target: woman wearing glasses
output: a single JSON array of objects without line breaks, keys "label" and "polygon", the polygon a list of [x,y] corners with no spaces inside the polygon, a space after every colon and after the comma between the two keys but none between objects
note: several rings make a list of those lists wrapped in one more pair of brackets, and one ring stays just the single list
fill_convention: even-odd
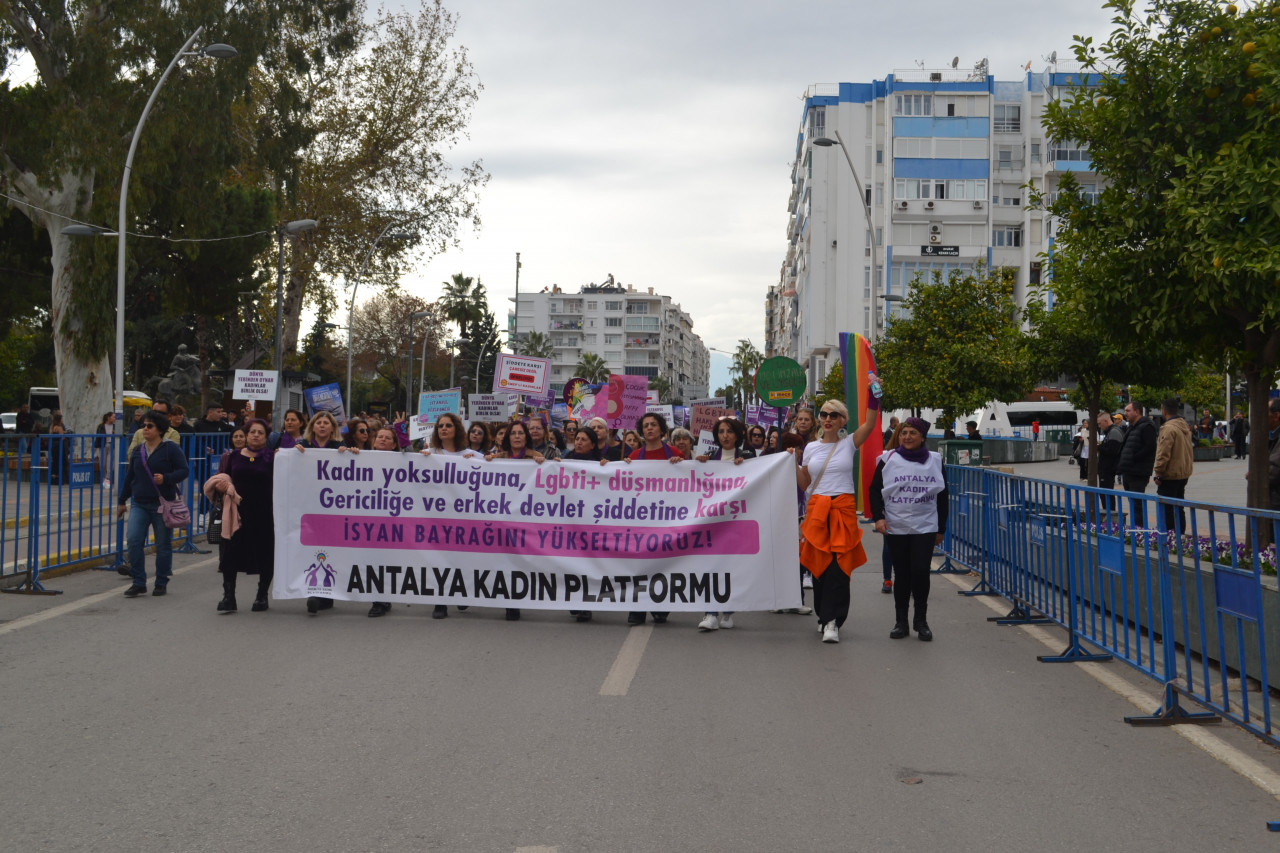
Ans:
[{"label": "woman wearing glasses", "polygon": [[[744,426],[737,419],[726,417],[720,419],[715,425],[715,435],[718,447],[709,454],[696,457],[698,462],[731,460],[736,465],[757,455],[754,449],[742,446],[746,432]],[[698,625],[699,630],[705,632],[717,630],[721,628],[730,629],[734,627],[733,612],[709,612],[704,612],[704,618]]]},{"label": "woman wearing glasses", "polygon": [[856,459],[855,452],[879,423],[879,398],[869,395],[867,420],[850,435],[841,439],[840,432],[848,420],[848,408],[839,400],[829,400],[822,405],[819,416],[820,439],[805,444],[797,483],[810,494],[801,531],[800,559],[802,564],[814,577],[813,596],[824,643],[839,643],[839,628],[847,620],[850,598],[850,578],[853,570],[866,562],[857,517],[855,493]]},{"label": "woman wearing glasses", "polygon": [[347,447],[362,450],[372,449],[372,432],[368,423],[360,418],[353,418],[347,422],[347,432],[343,442]]},{"label": "woman wearing glasses", "polygon": [[[464,432],[464,424],[458,415],[453,413],[443,413],[437,419],[428,445],[419,452],[424,455],[460,456],[466,458],[485,455],[482,451],[474,450],[468,437],[470,433]],[[438,604],[433,607],[432,619],[448,618],[447,605]],[[484,426],[480,424],[473,424],[473,431],[476,426]],[[371,609],[370,616],[383,614],[375,614]],[[458,610],[465,610],[465,605]],[[390,605],[382,605],[388,609]]]},{"label": "woman wearing glasses", "polygon": [[148,529],[153,532],[155,541],[155,581],[152,596],[165,596],[172,571],[172,547],[170,529],[166,527],[159,503],[161,494],[167,500],[176,500],[178,484],[188,477],[189,473],[186,457],[178,444],[164,439],[169,423],[166,415],[150,411],[142,418],[142,440],[132,453],[119,492],[117,517],[122,517],[130,508],[127,532],[127,544],[133,584],[124,594],[131,598],[146,594],[145,547]]}]

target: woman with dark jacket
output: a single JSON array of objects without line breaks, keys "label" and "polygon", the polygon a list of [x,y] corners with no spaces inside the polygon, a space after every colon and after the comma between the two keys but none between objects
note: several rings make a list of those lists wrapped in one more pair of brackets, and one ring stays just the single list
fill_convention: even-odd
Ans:
[{"label": "woman with dark jacket", "polygon": [[944,471],[940,455],[927,449],[924,444],[929,425],[922,418],[905,419],[898,433],[899,446],[881,455],[872,482],[869,495],[876,531],[886,536],[896,578],[894,589],[896,621],[889,638],[900,639],[910,634],[907,620],[912,600],[915,605],[913,627],[922,641],[930,641],[934,638],[926,620],[933,549],[943,541],[948,512],[948,502]]},{"label": "woman with dark jacket", "polygon": [[[231,613],[237,610],[236,594],[237,574],[241,572],[258,576],[257,592],[251,611],[260,612],[268,609],[267,592],[274,575],[273,453],[268,447],[269,427],[264,420],[254,418],[246,421],[246,444],[240,450],[230,452],[218,475],[205,485],[205,493],[222,492],[224,503],[235,499],[236,528],[224,537],[219,559],[219,569],[223,577],[223,597],[217,606],[218,612]],[[227,526],[229,509],[224,506],[224,531]]]},{"label": "woman with dark jacket", "polygon": [[[732,460],[735,465],[740,464],[745,459],[755,458],[756,454],[754,449],[742,446],[746,431],[741,422],[733,418],[727,417],[719,419],[715,427],[715,435],[718,446],[712,453],[695,457],[700,462]],[[707,611],[698,626],[699,630],[705,632],[717,630],[721,628],[730,629],[734,627],[732,611],[717,612]]]},{"label": "woman with dark jacket", "polygon": [[149,411],[142,418],[142,440],[131,455],[119,492],[117,516],[122,518],[130,501],[127,540],[133,585],[123,594],[131,598],[146,594],[145,547],[148,528],[153,532],[155,541],[155,583],[152,596],[165,596],[172,571],[172,546],[169,529],[165,525],[158,499],[173,500],[178,497],[177,485],[187,478],[189,473],[186,457],[176,443],[165,441],[163,437],[169,426],[166,416]]}]

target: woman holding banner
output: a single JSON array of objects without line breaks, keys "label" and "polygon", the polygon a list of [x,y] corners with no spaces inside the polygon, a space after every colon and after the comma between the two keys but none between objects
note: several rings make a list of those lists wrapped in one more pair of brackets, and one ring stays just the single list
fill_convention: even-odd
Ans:
[{"label": "woman holding banner", "polygon": [[[801,465],[797,473],[798,485],[810,493],[801,530],[800,562],[813,575],[814,608],[817,613],[824,643],[839,643],[839,628],[847,620],[850,597],[850,578],[853,570],[866,562],[857,517],[855,492],[856,452],[878,425],[879,397],[868,394],[868,418],[851,434],[841,439],[840,432],[849,419],[845,403],[832,399],[824,403],[819,414],[821,438],[805,445]],[[878,380],[873,380],[872,387],[878,386]]]},{"label": "woman holding banner", "polygon": [[491,451],[493,444],[491,433],[488,424],[475,420],[467,431],[468,449],[479,455],[486,455]]},{"label": "woman holding banner", "polygon": [[361,418],[352,418],[347,423],[347,431],[343,443],[349,448],[360,450],[372,449],[372,430],[368,422]]},{"label": "woman holding banner", "polygon": [[896,621],[889,638],[900,639],[909,635],[907,619],[912,599],[915,603],[913,627],[921,641],[930,641],[934,638],[926,620],[932,556],[935,546],[942,543],[948,512],[948,499],[941,456],[924,447],[929,423],[913,416],[903,422],[898,431],[898,446],[880,456],[870,490],[870,503],[876,531],[885,535],[896,576],[894,589]]},{"label": "woman holding banner", "polygon": [[[715,434],[718,446],[712,453],[696,457],[698,462],[733,460],[733,464],[738,465],[745,459],[753,458],[757,455],[753,449],[742,446],[746,431],[742,423],[733,418],[725,417],[716,422]],[[709,611],[704,613],[704,618],[698,625],[699,630],[705,632],[717,630],[721,628],[730,629],[734,627],[733,612],[713,612]]]},{"label": "woman holding banner", "polygon": [[[541,464],[545,461],[545,457],[540,453],[531,449],[529,445],[529,431],[524,423],[520,421],[515,421],[508,426],[504,435],[501,451],[484,456],[486,460],[491,460],[496,458],[514,460],[526,460]],[[521,616],[521,610],[517,608],[506,608],[506,621],[518,621]]]},{"label": "woman holding banner", "polygon": [[597,439],[597,448],[601,451],[602,461],[621,461],[624,447],[616,441],[613,433],[604,419],[599,417],[592,417],[585,426],[595,432]]},{"label": "woman holding banner", "polygon": [[[429,444],[419,452],[423,455],[459,456],[465,458],[485,454],[470,447],[470,439],[464,437],[464,425],[459,415],[448,411],[439,416],[434,426]],[[447,605],[438,604],[433,607],[432,619],[447,619]],[[466,609],[464,605],[459,610]],[[468,431],[465,435],[470,436]],[[371,610],[370,616],[374,615]]]},{"label": "woman holding banner", "polygon": [[[326,410],[316,411],[308,423],[302,439],[297,442],[294,449],[299,452],[304,452],[308,449],[335,449],[341,451],[347,449],[338,437],[338,425],[333,415]],[[309,596],[307,600],[307,612],[313,614],[333,607],[333,599],[319,596]]]},{"label": "woman holding banner", "polygon": [[[643,445],[624,458],[627,463],[643,460],[666,460],[673,464],[685,459],[682,452],[665,441],[668,431],[664,416],[653,412],[647,412],[637,421],[637,428],[644,438]],[[646,617],[644,611],[628,613],[628,625],[644,624]],[[667,622],[668,612],[655,612],[652,613],[655,625]]]}]

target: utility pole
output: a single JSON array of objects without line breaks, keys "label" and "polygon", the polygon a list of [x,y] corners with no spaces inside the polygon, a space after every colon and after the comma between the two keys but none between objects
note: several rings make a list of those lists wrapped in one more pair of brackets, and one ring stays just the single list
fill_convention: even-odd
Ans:
[{"label": "utility pole", "polygon": [[515,294],[514,325],[509,337],[513,355],[518,352],[519,296],[519,278],[521,266],[520,257],[520,253],[516,252],[515,279]]}]

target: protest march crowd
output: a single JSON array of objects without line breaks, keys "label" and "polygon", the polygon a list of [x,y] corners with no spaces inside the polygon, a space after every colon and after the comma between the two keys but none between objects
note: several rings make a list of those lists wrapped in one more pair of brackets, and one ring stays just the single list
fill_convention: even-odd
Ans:
[{"label": "protest march crowd", "polygon": [[[714,421],[712,446],[700,445],[687,428],[670,429],[662,413],[648,411],[629,429],[612,430],[604,419],[568,420],[554,427],[543,413],[526,413],[501,422],[464,421],[454,412],[440,413],[424,439],[412,440],[403,413],[390,421],[361,413],[341,426],[331,412],[287,411],[277,432],[247,409],[224,425],[220,407],[211,405],[197,431],[230,432],[229,445],[200,489],[210,514],[210,540],[218,542],[223,594],[216,611],[236,613],[238,575],[257,576],[252,611],[265,611],[275,570],[274,456],[332,449],[342,454],[376,453],[438,455],[470,459],[475,464],[507,459],[538,465],[561,459],[609,466],[657,460],[674,465],[697,465],[714,461],[750,466],[756,458],[785,453],[793,455],[800,534],[797,566],[778,566],[778,572],[794,572],[795,583],[812,589],[812,605],[773,611],[816,615],[822,642],[836,644],[850,608],[850,574],[868,560],[855,495],[859,488],[856,450],[880,427],[878,394],[871,394],[864,423],[851,427],[847,408],[838,400],[827,400],[817,412],[800,406],[781,428],[747,423],[727,415]],[[899,640],[914,631],[921,641],[933,639],[927,618],[931,558],[945,531],[948,503],[941,458],[924,447],[928,424],[909,417],[884,433],[885,450],[878,460],[864,504],[881,539],[884,593],[894,595],[895,617],[889,636]],[[177,443],[181,431],[167,405],[159,401],[138,418],[118,499],[118,515],[128,514],[129,587],[124,595],[133,599],[147,594],[145,544],[149,530],[156,541],[152,596],[166,595],[172,570],[171,529],[183,525],[180,484],[192,474]],[[734,627],[734,612],[705,612],[697,628],[705,632]],[[310,595],[305,605],[311,615],[334,607],[334,598]],[[374,602],[367,615],[380,618],[392,610],[390,602]],[[628,625],[644,624],[646,612],[629,612]],[[590,621],[592,610],[570,610],[577,622]],[[432,618],[447,618],[448,606],[435,604]],[[520,608],[506,608],[506,620],[519,620]],[[667,622],[667,612],[651,612],[654,624]]]}]

